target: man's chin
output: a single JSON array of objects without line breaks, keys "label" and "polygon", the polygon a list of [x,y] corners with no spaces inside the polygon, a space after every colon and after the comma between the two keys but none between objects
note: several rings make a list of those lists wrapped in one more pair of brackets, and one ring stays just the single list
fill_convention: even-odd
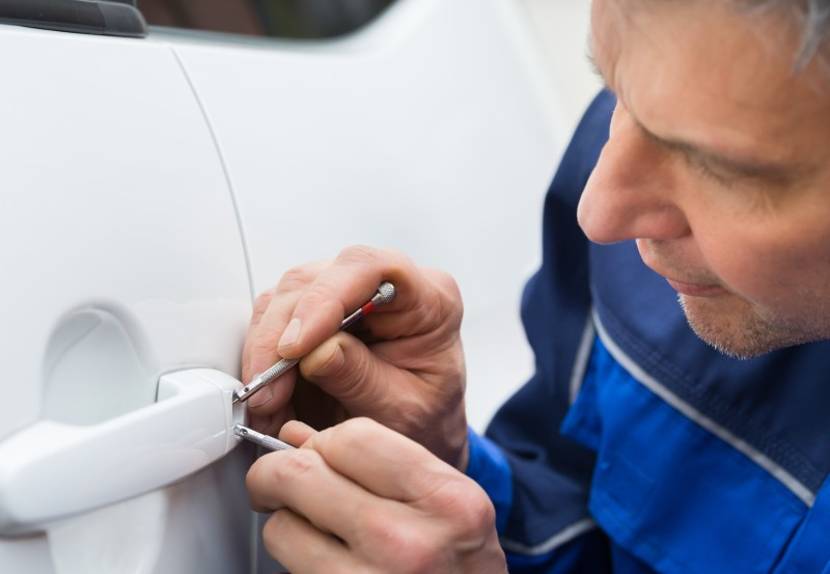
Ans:
[{"label": "man's chin", "polygon": [[776,349],[804,342],[804,337],[795,337],[786,329],[782,330],[763,320],[747,302],[731,294],[715,298],[705,298],[688,296],[680,294],[678,298],[689,325],[698,337],[721,353],[734,358],[747,359],[759,356]]}]

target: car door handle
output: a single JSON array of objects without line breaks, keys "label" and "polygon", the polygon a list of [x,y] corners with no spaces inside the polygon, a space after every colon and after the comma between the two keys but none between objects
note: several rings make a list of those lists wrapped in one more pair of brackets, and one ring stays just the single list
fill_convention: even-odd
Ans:
[{"label": "car door handle", "polygon": [[234,448],[239,441],[231,431],[235,423],[244,423],[244,405],[232,406],[232,392],[242,384],[229,375],[210,369],[190,369],[166,374],[160,378],[157,403],[89,427],[42,420],[0,442],[0,534],[18,534],[42,530],[43,525],[55,520],[127,499],[170,484],[212,463]]}]

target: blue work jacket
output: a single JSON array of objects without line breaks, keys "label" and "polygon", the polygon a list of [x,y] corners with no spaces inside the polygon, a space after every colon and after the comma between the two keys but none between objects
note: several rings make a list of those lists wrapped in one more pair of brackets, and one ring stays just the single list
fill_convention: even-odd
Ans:
[{"label": "blue work jacket", "polygon": [[521,318],[535,355],[536,374],[500,409],[483,437],[471,432],[469,474],[487,490],[497,510],[497,525],[511,573],[768,573],[830,574],[830,342],[812,343],[778,351],[747,361],[723,356],[699,340],[689,328],[672,287],[643,264],[632,241],[603,246],[590,244],[576,223],[578,199],[606,141],[615,97],[605,91],[591,104],[567,150],[545,200],[543,264],[524,289]]}]

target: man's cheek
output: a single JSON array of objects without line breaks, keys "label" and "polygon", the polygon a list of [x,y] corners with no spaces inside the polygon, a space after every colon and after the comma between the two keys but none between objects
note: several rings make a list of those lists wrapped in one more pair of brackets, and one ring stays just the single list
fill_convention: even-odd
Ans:
[{"label": "man's cheek", "polygon": [[766,240],[747,240],[745,237],[724,237],[716,248],[712,250],[707,258],[713,271],[719,278],[726,289],[755,306],[763,307],[780,306],[788,278],[791,273],[786,250],[782,251],[777,246]]}]

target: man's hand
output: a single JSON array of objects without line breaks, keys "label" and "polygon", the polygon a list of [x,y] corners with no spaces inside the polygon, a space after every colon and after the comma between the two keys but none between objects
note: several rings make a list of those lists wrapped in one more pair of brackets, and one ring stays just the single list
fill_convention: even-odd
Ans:
[{"label": "man's hand", "polygon": [[[252,396],[248,403],[254,428],[273,435],[287,419],[297,416],[319,427],[334,424],[352,416],[367,416],[418,441],[445,461],[462,470],[466,465],[466,420],[464,410],[465,369],[459,331],[462,317],[461,297],[455,282],[445,273],[416,267],[410,260],[400,254],[363,247],[345,249],[333,262],[304,265],[286,273],[276,288],[257,298],[243,356],[243,379],[245,383],[279,359],[305,357],[299,364],[300,377],[317,388],[300,385],[294,393],[298,370],[294,369]],[[396,284],[396,299],[360,321],[356,334],[337,332],[341,319],[369,299],[384,280]],[[311,408],[303,407],[313,395]]]},{"label": "man's hand", "polygon": [[263,530],[263,540],[269,553],[295,574],[353,572],[402,573],[466,573],[485,574],[506,572],[504,557],[497,538],[494,508],[483,490],[471,480],[412,441],[366,418],[356,418],[318,433],[296,421],[286,424],[279,436],[283,441],[303,445],[298,450],[275,452],[262,457],[250,468],[246,481],[254,509],[263,512],[274,511]]}]

